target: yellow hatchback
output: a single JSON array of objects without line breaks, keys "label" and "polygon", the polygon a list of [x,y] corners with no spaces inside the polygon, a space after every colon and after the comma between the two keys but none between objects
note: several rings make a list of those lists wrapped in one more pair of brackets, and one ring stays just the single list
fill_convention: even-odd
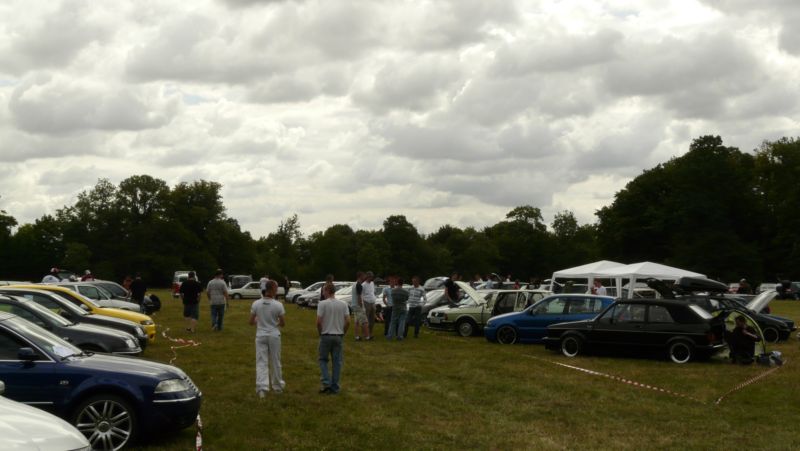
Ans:
[{"label": "yellow hatchback", "polygon": [[96,314],[128,320],[141,325],[148,337],[149,341],[155,340],[156,330],[155,324],[151,317],[140,313],[113,308],[100,307],[90,299],[69,289],[63,287],[51,285],[27,284],[11,285],[7,288],[19,288],[45,290],[56,294],[79,307],[94,314]]}]

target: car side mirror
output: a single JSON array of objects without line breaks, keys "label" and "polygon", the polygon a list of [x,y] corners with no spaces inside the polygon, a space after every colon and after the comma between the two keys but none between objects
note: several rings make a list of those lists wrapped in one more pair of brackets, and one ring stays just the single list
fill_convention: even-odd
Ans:
[{"label": "car side mirror", "polygon": [[32,348],[28,347],[23,347],[18,349],[18,359],[23,361],[30,362],[35,361],[38,357],[36,353]]}]

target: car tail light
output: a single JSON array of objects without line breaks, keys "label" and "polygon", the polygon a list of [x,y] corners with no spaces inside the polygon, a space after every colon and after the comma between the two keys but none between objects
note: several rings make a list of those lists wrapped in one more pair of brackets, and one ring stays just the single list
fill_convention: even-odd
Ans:
[{"label": "car tail light", "polygon": [[717,341],[717,337],[715,333],[713,331],[707,333],[707,338],[709,343],[713,343]]}]

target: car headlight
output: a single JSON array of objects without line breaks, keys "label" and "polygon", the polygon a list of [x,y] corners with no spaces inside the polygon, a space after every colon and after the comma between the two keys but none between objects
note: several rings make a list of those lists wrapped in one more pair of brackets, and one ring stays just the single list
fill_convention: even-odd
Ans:
[{"label": "car headlight", "polygon": [[160,382],[157,386],[155,390],[155,394],[169,393],[180,392],[190,390],[190,386],[185,380],[181,379],[168,379]]},{"label": "car headlight", "polygon": [[142,325],[149,326],[149,325],[153,325],[155,323],[151,320],[143,320],[139,323]]},{"label": "car headlight", "polygon": [[491,327],[493,324],[492,320],[488,320],[490,321],[487,321],[486,325],[487,327]]},{"label": "car headlight", "polygon": [[137,326],[136,328],[136,332],[139,337],[146,337],[146,335],[143,329],[143,328]]},{"label": "car headlight", "polygon": [[130,348],[137,348],[137,344],[131,339],[130,338],[126,338],[125,341],[127,347]]}]

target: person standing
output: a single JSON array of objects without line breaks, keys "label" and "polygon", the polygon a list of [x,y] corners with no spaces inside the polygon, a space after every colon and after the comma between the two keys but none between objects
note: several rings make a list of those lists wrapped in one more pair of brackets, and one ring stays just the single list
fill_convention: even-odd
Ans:
[{"label": "person standing", "polygon": [[284,275],[283,279],[284,296],[284,300],[286,300],[288,295],[291,288],[291,284],[289,279],[287,275]]},{"label": "person standing", "polygon": [[457,272],[453,272],[450,278],[445,281],[444,286],[444,295],[446,300],[449,305],[454,305],[458,303],[458,286],[454,283],[459,280],[459,275]]},{"label": "person standing", "polygon": [[219,331],[223,330],[223,322],[225,310],[229,298],[227,285],[223,279],[224,274],[222,269],[217,269],[214,278],[207,283],[206,292],[210,305],[212,330]]},{"label": "person standing", "polygon": [[145,282],[143,281],[140,273],[137,273],[134,279],[131,283],[130,287],[132,303],[133,301],[141,306],[143,304],[144,298],[147,288]]},{"label": "person standing", "polygon": [[96,279],[95,278],[92,273],[88,268],[80,279],[80,281],[84,282],[85,281],[93,281]]},{"label": "person standing", "polygon": [[601,296],[605,296],[607,295],[607,291],[605,287],[604,287],[599,279],[594,279],[592,291],[592,295],[593,294]]},{"label": "person standing", "polygon": [[266,289],[262,293],[262,298],[254,301],[251,307],[251,313],[249,324],[257,326],[255,342],[256,356],[256,392],[260,398],[264,398],[270,389],[276,394],[282,393],[286,385],[282,378],[281,357],[281,335],[280,328],[285,327],[285,310],[283,304],[275,299],[278,286],[276,281],[268,281]]},{"label": "person standing", "polygon": [[[350,322],[347,304],[335,298],[333,284],[327,283],[323,286],[324,299],[318,304],[316,325],[320,338],[318,350],[320,371],[321,371],[321,385],[320,394],[337,394],[340,389],[340,379],[343,360],[344,344],[343,338],[349,328]],[[331,374],[328,370],[328,360],[332,361]]]},{"label": "person standing", "polygon": [[59,283],[61,280],[58,274],[58,268],[53,267],[48,274],[43,277],[42,282],[43,283]]},{"label": "person standing", "polygon": [[368,327],[368,333],[365,340],[370,341],[373,339],[373,332],[375,320],[375,304],[377,299],[375,293],[374,275],[372,271],[367,271],[365,280],[362,284],[362,288],[361,297],[367,319]]},{"label": "person standing", "polygon": [[202,291],[202,285],[196,279],[195,271],[188,272],[188,279],[182,283],[179,289],[179,294],[183,304],[183,314],[186,324],[186,331],[195,332],[198,319],[199,319],[199,302]]},{"label": "person standing", "polygon": [[418,338],[420,328],[422,321],[422,307],[427,300],[426,293],[423,287],[420,286],[420,280],[418,276],[412,276],[412,287],[408,291],[408,320],[405,325],[404,336],[408,337],[408,330],[410,325],[414,325],[414,338]]},{"label": "person standing", "polygon": [[409,296],[409,292],[402,287],[402,280],[398,278],[395,281],[395,285],[392,289],[391,295],[394,306],[387,339],[390,340],[396,337],[398,341],[404,339],[405,329],[405,325],[407,310],[407,303]]},{"label": "person standing", "polygon": [[740,280],[739,285],[736,291],[737,294],[743,294],[748,295],[752,294],[752,289],[747,280],[743,278],[743,279]]},{"label": "person standing", "polygon": [[351,308],[355,317],[355,340],[360,342],[361,338],[360,333],[366,338],[368,335],[368,322],[363,303],[362,295],[363,289],[363,284],[365,276],[362,271],[357,272],[356,281],[352,290]]},{"label": "person standing", "polygon": [[388,279],[388,285],[383,289],[382,296],[383,301],[385,306],[383,310],[384,330],[384,336],[388,336],[393,307],[392,290],[395,284],[395,277],[391,275]]},{"label": "person standing", "polygon": [[270,280],[268,275],[266,274],[260,278],[259,283],[260,287],[260,291],[263,292],[266,290],[267,282]]}]

